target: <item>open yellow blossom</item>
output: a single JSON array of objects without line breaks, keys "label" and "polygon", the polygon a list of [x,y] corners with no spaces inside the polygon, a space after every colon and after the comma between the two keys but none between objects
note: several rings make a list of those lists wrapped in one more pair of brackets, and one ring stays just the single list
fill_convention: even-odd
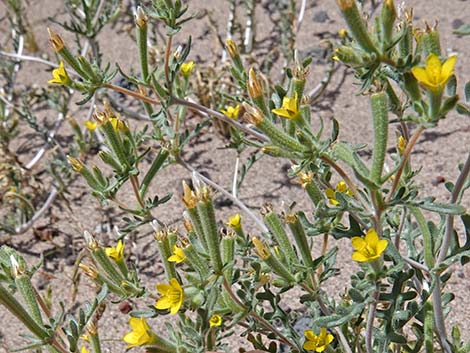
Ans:
[{"label": "open yellow blossom", "polygon": [[174,244],[173,251],[173,255],[171,255],[168,259],[168,261],[173,262],[180,263],[184,261],[186,257],[182,249],[179,247],[175,245]]},{"label": "open yellow blossom", "polygon": [[427,88],[432,91],[440,92],[444,89],[445,85],[449,79],[453,74],[453,72],[456,60],[456,55],[451,56],[442,64],[438,56],[434,54],[431,54],[427,57],[425,67],[414,66],[411,70],[412,73],[417,80]]},{"label": "open yellow blossom", "polygon": [[280,108],[274,109],[271,111],[275,114],[288,119],[295,119],[298,115],[299,111],[298,106],[298,96],[296,91],[293,98],[285,96],[283,99],[282,105]]},{"label": "open yellow blossom", "polygon": [[334,340],[334,336],[332,334],[328,333],[325,327],[322,327],[318,336],[311,330],[304,330],[304,334],[306,338],[306,342],[304,343],[303,348],[310,351],[323,352],[330,343]]},{"label": "open yellow blossom", "polygon": [[93,132],[95,130],[98,125],[99,124],[95,121],[86,120],[85,122],[85,126],[89,132]]},{"label": "open yellow blossom", "polygon": [[90,353],[90,351],[84,346],[82,346],[80,352],[83,353]]},{"label": "open yellow blossom", "polygon": [[180,69],[184,77],[188,78],[194,68],[196,64],[192,61],[190,61],[182,64]]},{"label": "open yellow blossom", "polygon": [[222,317],[219,315],[215,314],[213,315],[212,315],[209,321],[210,328],[211,327],[220,327],[222,324]]},{"label": "open yellow blossom", "polygon": [[117,262],[123,260],[124,249],[124,245],[122,241],[120,239],[115,247],[108,247],[105,249],[106,255],[112,259]]},{"label": "open yellow blossom", "polygon": [[183,303],[184,298],[184,294],[183,290],[181,286],[175,278],[172,278],[169,284],[157,284],[156,288],[163,296],[156,302],[155,307],[160,310],[170,309],[170,313],[173,315],[177,313]]},{"label": "open yellow blossom", "polygon": [[352,255],[352,260],[359,262],[368,262],[373,261],[379,258],[388,246],[388,239],[379,239],[377,232],[373,229],[369,229],[366,234],[365,238],[359,237],[352,237],[352,245],[355,250]]},{"label": "open yellow blossom", "polygon": [[155,334],[151,330],[144,317],[138,318],[131,317],[129,320],[129,324],[131,327],[132,331],[128,333],[123,336],[123,340],[128,344],[127,349],[138,346],[153,344],[157,342],[157,338]]},{"label": "open yellow blossom", "polygon": [[56,84],[67,85],[71,83],[71,80],[66,70],[65,69],[63,61],[61,61],[60,60],[59,67],[53,70],[52,73],[53,78],[48,81],[48,83]]},{"label": "open yellow blossom", "polygon": [[235,107],[231,106],[227,106],[225,110],[221,110],[222,113],[228,117],[237,121],[240,109],[240,105],[236,105]]},{"label": "open yellow blossom", "polygon": [[237,214],[229,218],[228,222],[226,224],[231,227],[235,229],[237,229],[241,227],[241,217],[239,213],[237,213]]},{"label": "open yellow blossom", "polygon": [[338,205],[339,203],[335,197],[335,193],[343,193],[347,195],[352,196],[352,192],[348,189],[346,182],[340,181],[336,186],[334,190],[330,188],[326,189],[325,192],[326,195],[332,205]]}]

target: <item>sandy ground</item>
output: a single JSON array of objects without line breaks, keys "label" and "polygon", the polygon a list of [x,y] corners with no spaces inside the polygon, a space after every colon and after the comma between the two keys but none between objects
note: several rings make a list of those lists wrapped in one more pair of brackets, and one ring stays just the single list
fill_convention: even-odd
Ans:
[{"label": "sandy ground", "polygon": [[[56,203],[49,214],[38,223],[54,230],[54,243],[38,241],[30,232],[14,238],[11,244],[25,253],[30,261],[38,261],[40,254],[45,255],[44,267],[35,278],[42,291],[49,285],[53,288],[54,301],[64,300],[67,309],[71,307],[71,275],[75,258],[83,244],[82,235],[84,229],[94,231],[105,244],[113,235],[107,231],[119,222],[122,213],[114,206],[100,209],[98,201],[85,193],[87,189],[80,179],[71,185],[72,214],[65,211]],[[470,150],[470,121],[458,115],[450,115],[438,127],[427,131],[418,142],[413,162],[423,167],[418,179],[424,195],[435,195],[444,202],[449,196],[440,179],[455,180],[458,172],[457,165]],[[358,96],[352,75],[348,72],[338,92],[343,73],[341,69],[334,77],[323,99],[313,110],[316,122],[321,115],[326,121],[333,116],[344,126],[339,138],[357,143],[372,140],[367,97]],[[456,72],[460,80],[458,93],[463,95],[463,83],[470,80],[470,37],[460,38],[452,34],[452,29],[460,23],[470,23],[470,1],[462,0],[438,1],[438,0],[407,1],[407,6],[413,6],[418,19],[439,19],[443,49],[447,53],[458,53]],[[299,201],[299,209],[310,210],[302,191],[288,180],[285,171],[289,165],[284,161],[267,157],[256,164],[248,174],[240,195],[241,200],[256,211],[267,200],[279,206],[281,202]],[[226,188],[230,187],[234,161],[237,155],[231,150],[223,149],[224,143],[211,131],[206,131],[194,148],[188,149],[184,156],[188,160],[193,160],[192,166],[206,173],[215,181]],[[334,33],[344,25],[333,0],[321,1],[310,1],[298,40],[298,48],[301,53],[315,52],[326,32]],[[455,267],[456,277],[450,281],[449,288],[456,296],[448,321],[448,327],[459,323],[464,338],[470,335],[470,322],[467,318],[470,299],[467,294],[470,287],[470,270]],[[100,39],[105,61],[118,62],[126,69],[137,67],[137,56],[131,41],[112,34],[114,29],[106,29]],[[115,306],[110,305],[100,323],[106,352],[124,352],[124,343],[119,339],[127,330],[127,316],[119,312]],[[204,18],[190,28],[195,42],[190,58],[202,65],[220,54],[221,50],[217,43],[213,30]],[[150,286],[159,280],[161,271],[149,229],[138,234],[137,248],[133,252],[140,255],[138,260]],[[50,54],[45,33],[47,18],[61,6],[61,1],[33,0],[28,8],[40,49]],[[19,336],[23,328],[4,308],[0,308],[0,352],[16,347],[23,341]],[[179,190],[182,179],[190,177],[185,170],[175,166],[163,170],[152,187],[152,193],[163,195],[168,190]],[[340,243],[339,266],[342,275],[328,283],[329,288],[337,293],[343,292],[356,265],[350,262],[350,244]],[[223,0],[208,2],[198,0],[189,2],[193,9],[209,8],[217,19],[223,35],[225,28],[224,20],[228,11]],[[177,196],[168,203],[157,209],[156,216],[168,224],[177,224],[183,208]],[[48,79],[50,73],[26,62],[24,73],[24,80],[32,79],[41,85]],[[273,25],[264,13],[258,12],[257,38],[263,39],[270,35]],[[326,68],[317,57],[314,61],[309,87],[314,87],[323,77]],[[218,211],[218,219],[224,220],[236,210],[230,207],[221,207]],[[91,297],[90,286],[81,286],[77,296],[82,299]],[[153,320],[155,330],[163,330],[161,321]],[[83,120],[85,112],[77,110],[75,116],[77,120]],[[182,42],[188,33],[183,31],[176,39]],[[121,200],[131,202],[131,196],[123,194]],[[465,205],[469,208],[470,202],[467,196]],[[240,345],[234,342],[232,352]]]}]

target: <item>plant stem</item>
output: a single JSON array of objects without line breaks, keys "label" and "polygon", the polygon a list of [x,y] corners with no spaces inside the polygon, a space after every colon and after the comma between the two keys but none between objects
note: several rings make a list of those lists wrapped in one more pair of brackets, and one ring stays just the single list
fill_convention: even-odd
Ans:
[{"label": "plant stem", "polygon": [[[453,231],[454,219],[454,215],[452,214],[447,215],[445,233],[442,245],[441,244],[439,255],[437,259],[436,264],[437,265],[445,260],[451,240]],[[470,152],[459,176],[458,177],[453,189],[451,196],[450,203],[453,204],[458,200],[460,193],[467,178],[470,172]]]},{"label": "plant stem", "polygon": [[216,117],[216,118],[225,122],[251,135],[264,142],[269,142],[269,138],[262,134],[244,125],[233,119],[228,118],[223,114],[219,112],[203,106],[196,103],[190,102],[176,97],[172,97],[172,102],[176,104],[186,106],[190,109],[194,111],[198,111],[198,112],[208,116],[210,115]]},{"label": "plant stem", "polygon": [[118,86],[111,84],[107,83],[102,85],[102,87],[111,89],[117,92],[119,92],[126,95],[131,96],[135,98],[151,104],[160,105],[160,101],[151,98],[128,89]]},{"label": "plant stem", "polygon": [[172,41],[172,37],[173,39],[172,35],[168,36],[167,43],[165,51],[165,55],[164,68],[166,82],[168,91],[171,96],[172,93],[172,82],[170,81],[169,68],[169,62],[171,49]]},{"label": "plant stem", "polygon": [[328,164],[342,177],[344,181],[348,186],[348,187],[353,194],[353,195],[362,205],[367,212],[371,215],[375,214],[374,213],[367,203],[361,198],[355,185],[343,169],[331,159],[328,157],[324,155],[320,157],[324,162]]},{"label": "plant stem", "polygon": [[145,209],[145,205],[140,194],[139,189],[139,183],[137,177],[138,176],[132,175],[131,174],[130,179],[133,189],[133,191],[137,200],[139,204],[142,209]]},{"label": "plant stem", "polygon": [[373,302],[370,304],[366,327],[366,352],[369,353],[374,353],[373,348],[373,341],[372,343],[373,335],[373,327],[377,307],[377,303],[379,295],[379,290],[377,287],[373,295]]},{"label": "plant stem", "polygon": [[420,126],[415,132],[409,141],[403,154],[402,160],[398,170],[395,176],[392,187],[387,197],[386,198],[386,203],[390,201],[390,200],[397,188],[403,172],[404,168],[411,153],[412,148],[413,148],[424,129],[424,127]]},{"label": "plant stem", "polygon": [[290,346],[294,351],[299,350],[297,346],[268,322],[262,317],[258,314],[252,310],[247,308],[238,298],[232,290],[226,279],[224,277],[223,285],[226,290],[229,294],[233,301],[242,308],[247,311],[250,316],[251,316],[263,326],[267,329],[272,332],[284,343]]},{"label": "plant stem", "polygon": [[[440,274],[436,274],[436,284],[433,293],[433,303],[435,326],[442,347],[445,352],[449,353],[452,351],[447,340],[447,336],[445,322],[442,305],[442,301],[440,289],[441,285]],[[454,225],[454,215],[449,214],[447,217],[446,222],[445,234],[441,248],[435,264],[436,267],[445,260],[452,237]],[[470,172],[470,154],[469,154],[462,170],[456,182],[452,192],[450,201],[452,204],[457,201],[466,179]]]},{"label": "plant stem", "polygon": [[233,197],[233,195],[217,184],[211,180],[205,177],[196,170],[190,166],[184,161],[180,157],[176,157],[176,161],[182,166],[186,169],[192,172],[195,172],[199,178],[209,185],[222,193],[231,200],[247,214],[260,228],[263,232],[268,233],[269,231],[262,221],[242,202],[237,198]]}]

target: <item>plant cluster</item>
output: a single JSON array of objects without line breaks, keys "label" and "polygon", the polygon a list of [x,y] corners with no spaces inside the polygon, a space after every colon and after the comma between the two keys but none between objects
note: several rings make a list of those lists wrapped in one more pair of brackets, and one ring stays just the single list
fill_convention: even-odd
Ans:
[{"label": "plant cluster", "polygon": [[[104,244],[87,230],[84,235],[86,245],[77,260],[78,272],[90,278],[99,294],[72,317],[43,298],[30,281],[38,267],[28,266],[19,252],[5,245],[0,248],[0,303],[22,322],[30,332],[28,348],[43,348],[53,353],[102,351],[100,319],[106,306],[131,300],[141,308],[129,312],[129,331],[122,338],[128,348],[143,347],[146,352],[167,353],[234,351],[229,338],[239,334],[252,344],[254,352],[470,352],[470,345],[464,342],[457,326],[450,329],[446,321],[453,294],[445,290],[455,263],[467,264],[470,254],[470,215],[462,203],[463,194],[470,186],[470,154],[459,168],[460,174],[455,183],[448,182],[449,203],[440,203],[421,192],[415,181],[420,167],[411,162],[412,151],[424,130],[436,127],[451,111],[469,118],[470,84],[465,84],[463,100],[457,94],[457,79],[453,71],[457,56],[442,53],[437,26],[416,27],[412,9],[398,9],[392,0],[384,0],[373,26],[369,26],[356,0],[336,0],[348,28],[340,31],[331,60],[350,67],[360,85],[360,93],[369,98],[373,142],[365,141],[373,152],[370,160],[360,153],[367,145],[357,145],[339,139],[340,124],[334,119],[329,135],[312,120],[311,103],[319,97],[305,92],[312,58],[300,58],[295,49],[295,26],[292,22],[289,45],[284,46],[286,66],[283,78],[267,77],[259,68],[247,64],[254,40],[248,36],[241,46],[234,38],[227,38],[225,49],[230,61],[230,76],[220,80],[212,96],[200,92],[194,62],[187,60],[191,47],[191,37],[183,47],[174,48],[173,40],[195,17],[180,0],[154,0],[151,5],[135,8],[135,27],[140,73],[130,73],[103,63],[94,39],[103,26],[117,14],[117,2],[83,1],[81,10],[61,27],[86,37],[92,53],[66,42],[57,31],[49,29],[50,43],[59,60],[49,82],[60,87],[55,94],[65,116],[71,95],[78,91],[84,96],[79,104],[97,100],[103,92],[115,91],[141,102],[148,126],[136,126],[109,101],[90,113],[85,134],[74,122],[76,147],[67,151],[67,169],[82,177],[102,205],[115,204],[126,213],[114,244]],[[311,207],[299,211],[294,203],[287,206],[265,204],[259,216],[237,197],[238,182],[231,194],[185,162],[182,151],[214,119],[219,120],[230,147],[240,151],[247,148],[256,151],[248,166],[263,154],[290,162],[289,176],[302,187]],[[192,174],[192,183],[183,183],[181,224],[174,228],[154,216],[155,209],[171,199],[173,193],[157,196],[150,187],[162,169],[172,164],[180,164]],[[156,247],[165,270],[166,279],[153,284],[142,281],[141,269],[129,256],[126,238],[152,227]],[[351,285],[341,298],[325,290],[325,284],[340,273],[336,267],[337,239],[350,239],[351,260],[360,266],[351,277]],[[153,23],[163,24],[166,32],[160,59],[151,63],[149,33]],[[214,195],[219,192],[230,198],[241,211],[225,221],[217,218]],[[164,331],[152,329],[149,318],[171,317]],[[100,166],[90,163],[90,144],[98,142]],[[15,123],[8,115],[9,100],[2,100],[6,127],[13,131]],[[206,119],[189,129],[186,124],[190,111]],[[253,26],[255,2],[247,1],[247,27]],[[130,204],[119,201],[120,190],[131,190],[135,202]],[[300,318],[308,319],[308,328],[300,333],[295,327]],[[207,106],[194,100],[193,90],[208,98]],[[131,84],[130,88],[113,83],[117,74]],[[454,220],[460,218],[465,234],[460,238]],[[289,310],[291,300],[298,301],[303,310]],[[396,128],[396,143],[390,142],[390,127]],[[30,101],[19,113],[29,115]],[[65,156],[58,156],[64,170]],[[249,218],[254,227],[244,225]]]}]

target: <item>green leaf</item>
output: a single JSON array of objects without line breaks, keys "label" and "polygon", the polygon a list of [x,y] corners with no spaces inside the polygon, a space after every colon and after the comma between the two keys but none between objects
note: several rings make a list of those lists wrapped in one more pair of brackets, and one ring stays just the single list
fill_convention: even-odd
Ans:
[{"label": "green leaf", "polygon": [[464,90],[464,94],[466,102],[470,102],[470,82],[467,82],[465,85]]},{"label": "green leaf", "polygon": [[461,25],[459,28],[458,28],[453,31],[453,33],[458,35],[461,36],[470,35],[470,23],[469,23]]},{"label": "green leaf", "polygon": [[452,204],[430,203],[426,202],[424,203],[411,204],[407,204],[411,206],[416,206],[423,209],[441,214],[445,214],[460,215],[464,214],[466,209],[461,205],[456,204]]},{"label": "green leaf", "polygon": [[313,324],[317,327],[325,327],[330,328],[340,326],[350,321],[354,318],[358,317],[365,307],[366,303],[358,304],[354,304],[339,314],[335,314],[318,318],[314,320]]}]

